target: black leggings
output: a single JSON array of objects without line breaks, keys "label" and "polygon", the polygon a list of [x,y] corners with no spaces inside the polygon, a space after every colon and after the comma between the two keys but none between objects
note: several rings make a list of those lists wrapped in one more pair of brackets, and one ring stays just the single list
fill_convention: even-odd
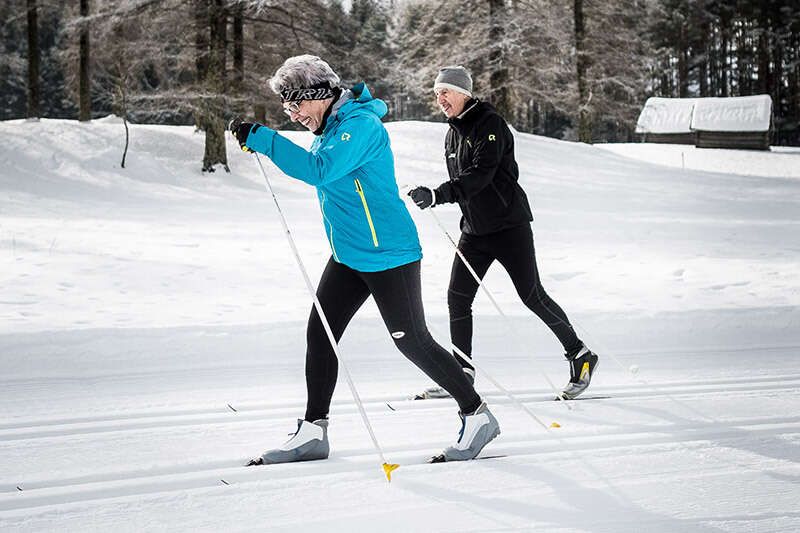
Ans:
[{"label": "black leggings", "polygon": [[[508,272],[523,303],[537,315],[555,334],[567,353],[573,353],[580,348],[581,343],[563,310],[547,294],[542,286],[536,264],[532,230],[529,223],[487,235],[477,236],[462,233],[458,247],[481,280],[494,260],[498,260]],[[448,293],[451,338],[454,345],[471,357],[473,329],[472,307],[479,285],[457,254],[453,262]]]},{"label": "black leggings", "polygon": [[[393,269],[377,272],[359,272],[330,259],[322,275],[317,291],[317,296],[335,337],[338,342],[350,321],[369,295],[373,297],[396,346],[405,356],[435,382],[450,393],[464,413],[474,412],[480,405],[481,400],[454,356],[434,341],[426,326],[421,295],[420,261],[416,261]],[[338,361],[323,326],[316,308],[312,308],[307,329],[306,375],[308,398],[305,420],[312,421],[327,417],[337,379]]]}]

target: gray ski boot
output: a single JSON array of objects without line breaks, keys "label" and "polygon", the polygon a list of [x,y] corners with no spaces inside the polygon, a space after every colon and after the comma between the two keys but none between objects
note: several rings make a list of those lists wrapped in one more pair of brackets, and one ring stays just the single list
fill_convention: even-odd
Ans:
[{"label": "gray ski boot", "polygon": [[[412,396],[411,399],[416,400],[433,399],[450,398],[451,396],[444,388],[436,386],[434,387],[426,388],[425,390]],[[475,381],[475,369],[465,367],[463,370],[471,384],[474,385]]]},{"label": "gray ski boot", "polygon": [[457,442],[452,446],[447,447],[442,453],[431,458],[428,462],[432,463],[470,460],[475,458],[487,444],[500,434],[500,430],[498,422],[488,408],[484,401],[476,411],[468,415],[459,414],[462,421],[462,425]]},{"label": "gray ski boot", "polygon": [[598,356],[583,345],[580,350],[571,357],[567,354],[566,356],[570,365],[570,371],[571,377],[569,382],[565,387],[562,392],[563,397],[569,400],[574,399],[587,389],[598,365]]},{"label": "gray ski boot", "polygon": [[329,444],[327,435],[328,419],[320,419],[313,422],[298,419],[298,429],[288,441],[279,448],[266,451],[261,456],[250,461],[246,466],[266,465],[284,463],[327,459],[329,455]]}]

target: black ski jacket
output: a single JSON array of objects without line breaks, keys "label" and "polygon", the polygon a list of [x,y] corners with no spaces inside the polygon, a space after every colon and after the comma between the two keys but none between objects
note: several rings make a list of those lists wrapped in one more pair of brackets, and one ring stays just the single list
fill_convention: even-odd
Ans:
[{"label": "black ski jacket", "polygon": [[449,180],[435,189],[435,204],[458,202],[462,211],[461,232],[473,235],[483,235],[528,223],[533,220],[532,214],[526,194],[518,183],[519,174],[514,155],[514,139],[508,125],[491,104],[473,99],[466,103],[464,112],[448,120],[450,127],[445,140],[445,154]]}]

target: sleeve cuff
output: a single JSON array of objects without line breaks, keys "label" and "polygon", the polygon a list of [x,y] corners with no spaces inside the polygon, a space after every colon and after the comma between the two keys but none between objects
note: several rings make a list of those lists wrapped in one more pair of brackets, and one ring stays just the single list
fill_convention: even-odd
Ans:
[{"label": "sleeve cuff", "polygon": [[432,191],[434,195],[434,204],[454,203],[455,199],[453,197],[452,188],[449,182],[447,182],[442,184],[438,187]]},{"label": "sleeve cuff", "polygon": [[255,125],[254,128],[248,136],[246,142],[246,146],[253,151],[261,153],[271,157],[272,153],[272,143],[273,139],[277,132],[268,127],[262,125],[256,129]]}]

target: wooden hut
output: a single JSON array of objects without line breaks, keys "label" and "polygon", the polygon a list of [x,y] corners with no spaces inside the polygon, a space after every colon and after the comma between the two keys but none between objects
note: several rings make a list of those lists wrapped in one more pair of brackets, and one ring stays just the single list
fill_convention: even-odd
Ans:
[{"label": "wooden hut", "polygon": [[696,98],[673,98],[649,97],[637,120],[636,133],[641,135],[643,142],[679,144],[696,144],[696,134],[690,128]]},{"label": "wooden hut", "polygon": [[697,133],[696,146],[700,148],[725,148],[769,150],[772,110],[772,103],[770,95],[755,95],[755,96],[697,99],[694,107],[690,128]]}]

